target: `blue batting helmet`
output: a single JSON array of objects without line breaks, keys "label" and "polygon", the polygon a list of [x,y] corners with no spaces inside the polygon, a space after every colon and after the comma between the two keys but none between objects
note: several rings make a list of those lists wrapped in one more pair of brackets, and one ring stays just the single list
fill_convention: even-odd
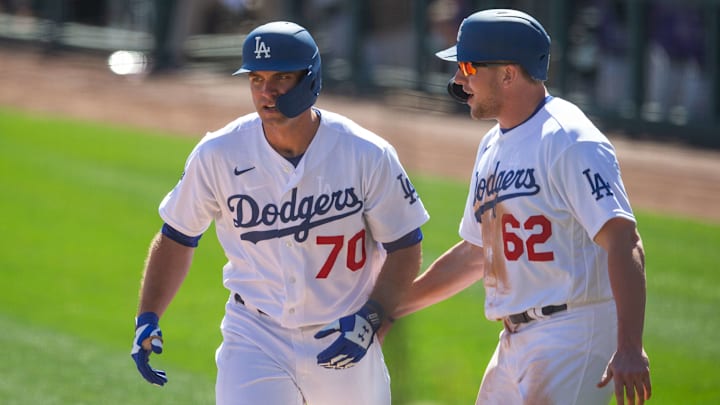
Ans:
[{"label": "blue batting helmet", "polygon": [[288,92],[278,97],[277,102],[277,107],[281,113],[290,118],[295,117],[313,105],[317,99],[322,85],[321,72],[321,60],[318,47],[309,32],[301,26],[291,22],[278,21],[261,25],[250,32],[245,39],[242,52],[242,65],[233,75],[254,71],[279,71],[286,72],[306,70],[306,75]]},{"label": "blue batting helmet", "polygon": [[475,62],[507,61],[519,64],[536,80],[547,80],[551,39],[541,24],[534,18],[524,12],[508,9],[491,9],[475,13],[464,19],[459,28],[456,45],[436,53],[439,58],[450,61]]}]

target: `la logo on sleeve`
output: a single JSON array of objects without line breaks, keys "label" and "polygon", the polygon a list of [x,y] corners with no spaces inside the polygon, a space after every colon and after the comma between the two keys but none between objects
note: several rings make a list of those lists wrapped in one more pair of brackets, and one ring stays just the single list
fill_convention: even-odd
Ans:
[{"label": "la logo on sleeve", "polygon": [[601,199],[606,196],[611,196],[613,195],[610,184],[603,179],[599,173],[591,173],[589,168],[581,172],[584,174],[590,185],[592,194],[595,196],[596,201]]},{"label": "la logo on sleeve", "polygon": [[410,181],[410,179],[401,173],[396,177],[399,181],[404,194],[404,199],[409,199],[409,204],[411,205],[415,203],[418,198],[416,190]]}]

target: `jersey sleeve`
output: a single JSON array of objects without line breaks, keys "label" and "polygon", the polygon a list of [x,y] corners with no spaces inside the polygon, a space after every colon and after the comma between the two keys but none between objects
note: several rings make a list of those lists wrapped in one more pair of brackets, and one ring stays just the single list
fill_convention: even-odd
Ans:
[{"label": "jersey sleeve", "polygon": [[205,154],[201,143],[192,151],[187,160],[181,178],[174,188],[167,194],[160,204],[159,213],[162,219],[173,228],[188,236],[197,236],[205,232],[219,211],[212,189],[212,176],[210,163],[203,158]]},{"label": "jersey sleeve", "polygon": [[387,146],[377,165],[367,174],[365,218],[375,239],[382,243],[393,242],[419,227],[429,219],[429,215],[426,210],[407,174],[400,162],[395,151],[391,146]]},{"label": "jersey sleeve", "polygon": [[609,143],[584,141],[576,143],[565,150],[552,165],[549,172],[549,182],[563,200],[586,231],[589,237],[593,239],[607,221],[616,217],[622,217],[635,222],[634,215],[622,180],[620,168],[613,148]]}]

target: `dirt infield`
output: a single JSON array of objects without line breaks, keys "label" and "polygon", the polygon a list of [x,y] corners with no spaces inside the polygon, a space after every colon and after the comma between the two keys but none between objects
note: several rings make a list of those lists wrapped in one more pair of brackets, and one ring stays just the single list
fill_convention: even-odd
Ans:
[{"label": "dirt infield", "polygon": [[[150,78],[117,76],[112,74],[101,57],[68,53],[49,56],[21,48],[0,48],[0,105],[34,112],[107,122],[156,130],[199,138],[207,131],[218,128],[238,116],[253,111],[247,87],[243,79],[205,71],[189,70],[176,74]],[[677,145],[634,140],[608,133],[617,150],[627,189],[634,206],[645,210],[720,222],[720,151],[699,150]],[[476,146],[490,123],[471,121],[468,117],[409,111],[387,105],[323,94],[317,106],[344,114],[391,141],[409,170],[467,181],[473,162]]]}]

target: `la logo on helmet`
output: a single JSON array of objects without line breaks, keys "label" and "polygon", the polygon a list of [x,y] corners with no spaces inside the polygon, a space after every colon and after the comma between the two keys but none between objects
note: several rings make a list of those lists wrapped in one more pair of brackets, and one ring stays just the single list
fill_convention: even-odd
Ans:
[{"label": "la logo on helmet", "polygon": [[255,39],[256,45],[254,53],[255,53],[256,57],[256,59],[261,59],[261,54],[265,54],[264,55],[263,57],[267,59],[271,57],[270,52],[270,47],[266,46],[266,44],[265,43],[261,41],[261,36],[256,36]]}]

